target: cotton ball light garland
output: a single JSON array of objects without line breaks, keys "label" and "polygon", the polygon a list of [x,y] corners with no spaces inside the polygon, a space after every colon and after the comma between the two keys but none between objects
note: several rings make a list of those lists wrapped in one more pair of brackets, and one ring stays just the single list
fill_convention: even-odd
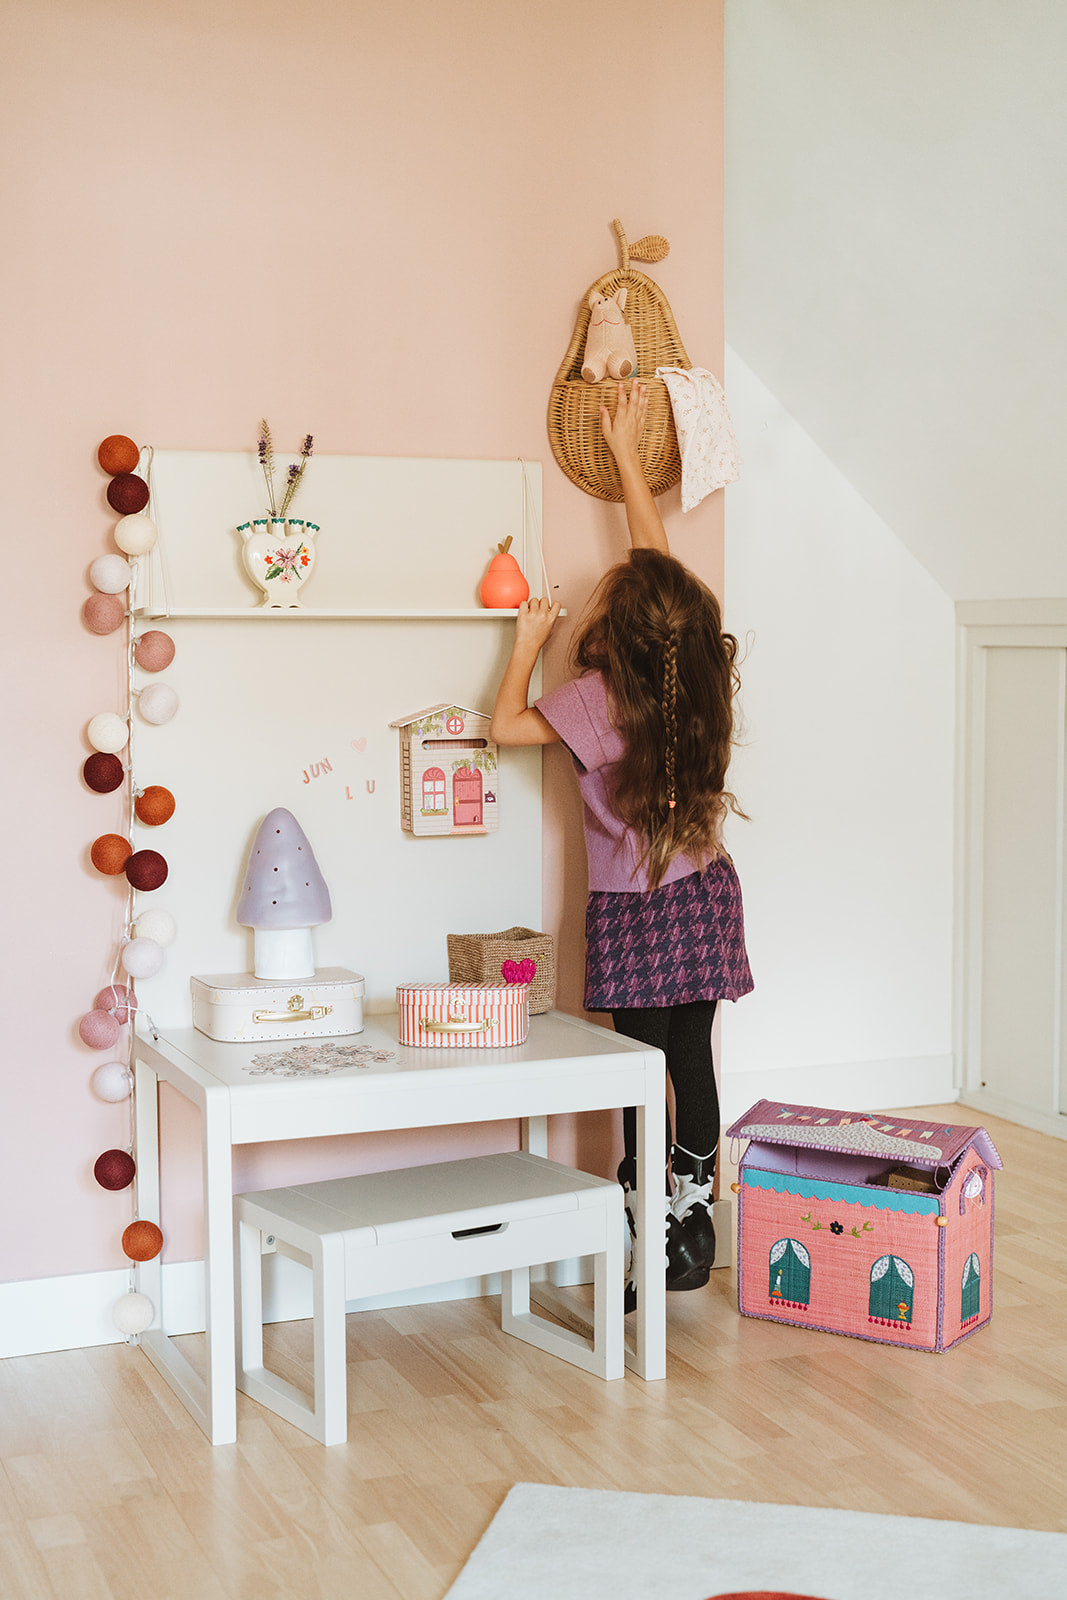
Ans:
[{"label": "cotton ball light garland", "polygon": [[93,866],[104,875],[115,876],[123,872],[132,853],[132,846],[129,840],[115,833],[108,833],[97,838],[91,847],[90,856]]},{"label": "cotton ball light garland", "polygon": [[111,1149],[102,1153],[97,1159],[94,1165],[94,1177],[101,1187],[111,1191],[119,1191],[129,1187],[135,1177],[136,1167],[132,1156],[127,1150]]},{"label": "cotton ball light garland", "polygon": [[130,1259],[140,1262],[151,1260],[160,1253],[164,1243],[162,1231],[155,1223],[138,1218],[124,1230],[122,1237],[122,1247],[124,1252]]},{"label": "cotton ball light garland", "polygon": [[147,826],[158,826],[168,821],[174,812],[176,803],[173,795],[166,787],[152,784],[139,794],[135,801],[135,813],[138,820]]},{"label": "cotton ball light garland", "polygon": [[135,644],[134,653],[135,661],[144,671],[157,672],[165,669],[173,661],[175,653],[174,643],[170,636],[161,630],[153,629],[139,636]]},{"label": "cotton ball light garland", "polygon": [[98,993],[94,1001],[94,1008],[107,1013],[122,1025],[129,1021],[131,1016],[137,1009],[136,998],[131,988],[121,984],[112,984],[107,986]]},{"label": "cotton ball light garland", "polygon": [[150,496],[146,481],[132,473],[123,473],[112,477],[107,490],[107,499],[110,506],[122,515],[141,513],[148,504]]},{"label": "cotton ball light garland", "polygon": [[130,1098],[133,1088],[133,1077],[127,1066],[122,1061],[111,1061],[100,1066],[92,1073],[91,1087],[98,1098],[108,1103],[119,1103]]},{"label": "cotton ball light garland", "polygon": [[160,853],[145,849],[133,853],[125,864],[125,872],[128,880],[135,889],[149,892],[158,888],[166,881],[169,869],[165,859]]},{"label": "cotton ball light garland", "polygon": [[79,1037],[91,1049],[111,1050],[117,1042],[121,1031],[119,1022],[104,1009],[95,1009],[83,1015],[78,1024]]},{"label": "cotton ball light garland", "polygon": [[153,548],[158,538],[158,531],[156,525],[147,515],[135,514],[122,517],[116,525],[113,535],[116,544],[126,555],[137,556],[145,554]]},{"label": "cotton ball light garland", "polygon": [[87,732],[88,741],[96,751],[108,754],[115,754],[126,746],[130,734],[126,719],[113,712],[103,712],[93,717],[88,725]]},{"label": "cotton ball light garland", "polygon": [[155,1307],[148,1297],[140,1293],[131,1291],[117,1301],[112,1310],[112,1319],[118,1331],[128,1338],[147,1330],[151,1325],[155,1317]]},{"label": "cotton ball light garland", "polygon": [[110,476],[132,473],[138,465],[140,454],[139,447],[130,437],[122,435],[113,435],[105,438],[99,446],[97,454],[99,465]]},{"label": "cotton ball light garland", "polygon": [[116,755],[97,752],[87,758],[83,765],[82,772],[85,783],[94,792],[103,794],[112,792],[122,784],[125,774],[122,763]]},{"label": "cotton ball light garland", "polygon": [[164,724],[173,717],[178,707],[178,697],[176,691],[165,683],[152,683],[140,691],[138,699],[138,709],[143,720],[154,725]]},{"label": "cotton ball light garland", "polygon": [[164,955],[162,948],[152,939],[142,936],[138,936],[124,944],[120,957],[121,964],[126,972],[133,978],[149,978],[157,974],[163,965]]},{"label": "cotton ball light garland", "polygon": [[96,592],[84,602],[82,613],[84,623],[90,632],[99,636],[105,636],[116,631],[125,619],[126,611],[125,603],[117,593]]},{"label": "cotton ball light garland", "polygon": [[124,557],[114,553],[107,553],[96,558],[91,564],[89,570],[89,578],[94,588],[104,594],[117,595],[128,589],[132,578],[132,569]]},{"label": "cotton ball light garland", "polygon": [[177,930],[175,920],[168,912],[151,908],[140,913],[133,924],[133,931],[136,936],[153,940],[161,947],[169,946],[174,940]]}]

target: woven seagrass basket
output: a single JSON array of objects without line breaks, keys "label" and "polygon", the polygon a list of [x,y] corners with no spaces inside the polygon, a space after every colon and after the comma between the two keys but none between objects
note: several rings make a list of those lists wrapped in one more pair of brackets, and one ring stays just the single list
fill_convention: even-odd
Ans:
[{"label": "woven seagrass basket", "polygon": [[555,1001],[555,965],[553,936],[523,927],[514,927],[498,933],[449,934],[447,938],[449,981],[453,983],[501,981],[503,962],[531,958],[536,964],[536,972],[529,986],[529,1012],[535,1014],[551,1010]]},{"label": "woven seagrass basket", "polygon": [[582,490],[600,499],[617,502],[624,499],[615,461],[601,433],[600,408],[603,403],[613,409],[618,384],[609,378],[593,384],[582,379],[581,370],[590,317],[588,292],[612,296],[622,284],[628,288],[624,313],[632,331],[638,362],[635,376],[647,385],[648,401],[644,433],[638,452],[653,495],[660,495],[681,479],[681,464],[669,394],[663,381],[655,376],[656,367],[691,367],[668,302],[656,283],[630,265],[631,258],[648,262],[663,260],[670,246],[661,236],[649,235],[630,247],[619,219],[613,222],[618,241],[621,266],[597,279],[583,299],[573,337],[551,389],[547,429],[553,454],[564,473]]}]

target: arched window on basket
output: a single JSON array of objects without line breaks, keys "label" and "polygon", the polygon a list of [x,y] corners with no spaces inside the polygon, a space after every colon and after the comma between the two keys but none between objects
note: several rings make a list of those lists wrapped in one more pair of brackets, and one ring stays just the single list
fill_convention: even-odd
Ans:
[{"label": "arched window on basket", "polygon": [[447,812],[446,783],[444,771],[438,767],[429,767],[424,771],[422,779],[422,812],[430,814]]},{"label": "arched window on basket", "polygon": [[869,1305],[869,1320],[885,1325],[889,1324],[903,1328],[910,1328],[912,1323],[914,1287],[914,1274],[909,1265],[899,1257],[886,1255],[876,1260],[871,1269]]},{"label": "arched window on basket", "polygon": [[965,1215],[969,1206],[981,1207],[985,1202],[985,1185],[988,1174],[986,1167],[979,1167],[974,1169],[969,1173],[961,1186],[960,1193],[960,1216]]},{"label": "arched window on basket", "polygon": [[807,1308],[810,1302],[810,1255],[800,1242],[791,1238],[782,1238],[772,1246],[769,1257],[769,1299],[772,1305]]},{"label": "arched window on basket", "polygon": [[978,1316],[980,1308],[980,1263],[977,1254],[972,1253],[963,1266],[961,1289],[961,1324],[965,1324]]}]

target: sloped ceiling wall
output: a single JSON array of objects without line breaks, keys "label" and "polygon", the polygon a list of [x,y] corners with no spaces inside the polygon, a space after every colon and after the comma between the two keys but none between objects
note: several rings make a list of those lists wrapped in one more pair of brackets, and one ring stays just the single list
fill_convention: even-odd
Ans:
[{"label": "sloped ceiling wall", "polygon": [[728,0],[726,11],[726,309],[728,341],[953,599],[1067,596],[1067,113],[1067,6],[1056,0]]}]

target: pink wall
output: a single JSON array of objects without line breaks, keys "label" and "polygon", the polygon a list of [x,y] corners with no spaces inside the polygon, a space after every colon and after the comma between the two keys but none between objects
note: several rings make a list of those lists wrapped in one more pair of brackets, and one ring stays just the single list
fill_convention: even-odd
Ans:
[{"label": "pink wall", "polygon": [[[90,841],[119,822],[119,808],[81,785],[87,719],[120,695],[119,645],[90,636],[79,623],[89,561],[111,545],[96,443],[112,431],[167,448],[249,449],[261,414],[283,444],[311,429],[322,452],[543,459],[547,558],[573,615],[622,543],[621,513],[578,492],[553,464],[544,431],[548,392],[588,284],[617,263],[610,221],[669,237],[673,254],[655,268],[693,362],[722,373],[721,3],[663,0],[654,17],[637,1],[541,0],[535,5],[319,0],[298,7],[269,0],[180,0],[166,8],[119,0],[10,0],[5,9],[5,89],[0,101],[6,202],[3,277],[8,616],[3,630],[9,754],[4,788],[9,965],[0,1156],[0,1281],[116,1268],[131,1197],[103,1192],[91,1176],[96,1154],[127,1139],[127,1110],[98,1103],[88,1085],[97,1057],[78,1042],[75,1021],[107,978],[122,925],[122,896],[87,864]],[[578,1008],[584,870],[577,803],[558,751],[546,758],[546,923],[561,932],[562,1005]],[[717,586],[721,577],[721,494],[682,520],[676,491],[663,500],[677,551]],[[285,1158],[250,1157],[250,1182],[285,1181]],[[608,1161],[613,1128],[583,1130],[583,1156]],[[547,680],[560,677],[566,633],[550,649]],[[327,1140],[315,1158],[324,1174],[343,1157]]]}]

